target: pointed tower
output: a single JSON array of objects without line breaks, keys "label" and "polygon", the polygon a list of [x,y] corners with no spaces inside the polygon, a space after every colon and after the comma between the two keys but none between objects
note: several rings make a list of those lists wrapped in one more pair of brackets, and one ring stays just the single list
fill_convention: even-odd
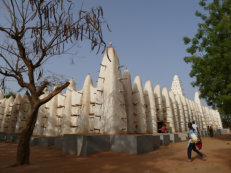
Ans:
[{"label": "pointed tower", "polygon": [[179,116],[180,124],[180,128],[181,132],[183,132],[187,131],[185,124],[185,119],[183,106],[180,95],[175,95],[175,97],[179,111]]},{"label": "pointed tower", "polygon": [[80,116],[78,118],[78,125],[77,123],[78,129],[78,133],[86,133],[90,132],[90,125],[89,127],[90,116],[92,115],[92,111],[90,110],[91,102],[91,89],[93,85],[91,77],[89,73],[85,79],[84,85],[81,91],[82,95],[81,104]]},{"label": "pointed tower", "polygon": [[122,78],[118,56],[114,48],[110,47],[107,50],[103,58],[98,79],[97,91],[96,96],[95,109],[96,111],[94,120],[95,124],[94,125],[94,129],[95,133],[106,133],[110,134],[123,133],[127,133],[127,116],[125,108],[124,90],[122,80],[126,79]]},{"label": "pointed tower", "polygon": [[90,100],[89,115],[89,133],[94,133],[94,123],[95,113],[96,101],[97,87],[91,82],[92,83],[90,87]]},{"label": "pointed tower", "polygon": [[[39,119],[36,120],[39,121],[40,121],[40,131],[41,135],[48,136],[52,136],[49,133],[54,130],[55,130],[55,128],[51,129],[51,122],[49,122],[51,119],[51,117],[54,118],[56,117],[52,117],[53,109],[56,109],[53,106],[53,101],[50,100],[50,101],[46,103],[40,107],[42,111],[37,115],[39,115]],[[41,96],[41,97],[45,97],[49,92],[49,91],[46,87],[46,92],[43,93],[46,93]]]},{"label": "pointed tower", "polygon": [[[57,119],[56,115],[57,109],[57,99],[58,99],[57,95],[53,97],[48,103],[49,110],[48,108],[46,115],[47,116],[43,116],[44,118],[44,126],[45,126],[43,134],[45,136],[56,136],[57,134],[55,126],[56,124]],[[53,91],[57,88],[56,84],[53,89]]]},{"label": "pointed tower", "polygon": [[184,114],[185,118],[185,128],[187,129],[188,128],[189,118],[189,111],[185,96],[181,95],[181,99],[183,107]]},{"label": "pointed tower", "polygon": [[195,111],[196,118],[196,122],[198,126],[199,129],[202,129],[202,124],[201,121],[202,123],[201,118],[199,113],[199,109],[197,104],[193,101],[192,101]]},{"label": "pointed tower", "polygon": [[[82,104],[81,100],[82,100],[83,93],[80,89],[80,91],[76,91],[75,89],[75,85],[73,85],[71,91],[71,93],[69,93],[69,99],[67,93],[66,94],[64,100],[64,101],[61,105],[65,106],[64,107],[63,111],[64,111],[62,118],[61,124],[63,129],[63,133],[78,133],[79,131],[79,120],[81,115],[80,111],[81,113]],[[69,119],[68,120],[68,123],[65,125],[62,123],[64,119]],[[69,126],[68,129],[70,126],[69,132],[68,130],[65,132],[63,127],[65,127],[65,126]],[[66,107],[66,101],[68,101],[68,99],[70,103],[69,107]],[[60,111],[61,113],[62,109],[60,106]],[[67,115],[67,108],[69,112]],[[66,120],[65,121],[67,122]]]},{"label": "pointed tower", "polygon": [[184,94],[181,82],[178,76],[176,75],[175,75],[172,82],[171,90],[175,95],[179,95],[184,96]]},{"label": "pointed tower", "polygon": [[[56,96],[58,96],[57,111],[57,115],[56,113],[57,119],[57,121],[55,127],[58,135],[62,135],[64,134],[63,131],[63,125],[64,127],[63,121],[63,117],[65,117],[65,109],[66,101],[65,103],[66,99],[66,95],[62,93],[60,93]],[[72,104],[74,104],[73,102]]]},{"label": "pointed tower", "polygon": [[178,132],[180,131],[180,124],[178,123],[180,122],[179,118],[180,120],[179,115],[179,111],[177,103],[174,95],[172,91],[169,91],[169,95],[173,109],[174,119],[175,131]]},{"label": "pointed tower", "polygon": [[129,133],[133,133],[135,132],[134,115],[133,105],[132,98],[132,88],[130,72],[129,73],[128,69],[125,69],[123,75],[123,79],[126,79],[122,81],[124,90],[124,95],[126,108],[127,118],[127,132]]},{"label": "pointed tower", "polygon": [[169,93],[166,87],[164,87],[162,91],[162,98],[165,104],[165,111],[166,117],[165,115],[166,119],[167,123],[168,123],[171,130],[170,132],[173,133],[175,133],[175,127],[174,123],[173,110],[170,99]]},{"label": "pointed tower", "polygon": [[154,95],[156,108],[157,122],[162,121],[164,121],[163,113],[162,108],[162,97],[161,88],[159,84],[158,83],[154,89]]},{"label": "pointed tower", "polygon": [[147,126],[145,108],[146,108],[143,91],[142,84],[141,80],[139,76],[136,76],[134,82],[132,91],[133,95],[132,93],[133,106],[135,119],[135,131],[138,133],[146,133],[147,131]]},{"label": "pointed tower", "polygon": [[65,134],[76,133],[77,129],[75,128],[77,128],[76,124],[71,123],[73,122],[77,122],[77,117],[73,116],[72,115],[72,102],[73,92],[76,92],[76,87],[75,82],[73,79],[69,81],[70,83],[68,87],[67,88],[66,92],[64,112],[62,120],[62,133]]},{"label": "pointed tower", "polygon": [[157,121],[156,110],[155,99],[153,91],[153,87],[151,81],[149,80],[145,83],[144,90],[144,95],[146,106],[146,111],[147,127],[147,132],[153,134],[158,132]]},{"label": "pointed tower", "polygon": [[190,99],[186,98],[186,103],[188,107],[188,112],[189,114],[188,118],[189,116],[189,122],[192,122],[192,112],[191,108],[192,110],[190,103],[189,104],[189,100]]},{"label": "pointed tower", "polygon": [[[46,106],[50,103],[48,101],[48,103],[41,105],[39,109],[37,119],[33,133],[33,135],[38,136],[43,135],[44,129],[45,129],[44,126],[44,120],[43,122],[44,118],[42,117],[45,117],[49,110],[47,109],[48,107]],[[48,88],[45,88],[43,91],[44,94],[41,95],[40,98],[41,99],[47,96],[50,92]]]},{"label": "pointed tower", "polygon": [[192,121],[195,121],[196,123],[197,119],[196,112],[194,104],[192,100],[188,101],[190,102],[192,113]]}]

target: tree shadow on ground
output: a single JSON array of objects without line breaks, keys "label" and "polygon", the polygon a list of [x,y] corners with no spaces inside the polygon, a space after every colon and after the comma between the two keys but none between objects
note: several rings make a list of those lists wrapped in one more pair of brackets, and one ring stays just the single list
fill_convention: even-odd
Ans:
[{"label": "tree shadow on ground", "polygon": [[110,152],[101,153],[92,155],[85,157],[78,157],[75,155],[71,155],[65,154],[51,147],[45,148],[35,146],[31,148],[31,164],[27,166],[15,167],[10,167],[14,162],[16,155],[16,144],[4,144],[0,143],[0,167],[1,173],[37,173],[67,173],[71,172],[104,173],[118,173],[116,172],[125,173],[153,173],[155,172],[164,173],[166,172],[154,166],[158,158],[154,153],[150,153],[138,155],[130,154],[126,153]]}]

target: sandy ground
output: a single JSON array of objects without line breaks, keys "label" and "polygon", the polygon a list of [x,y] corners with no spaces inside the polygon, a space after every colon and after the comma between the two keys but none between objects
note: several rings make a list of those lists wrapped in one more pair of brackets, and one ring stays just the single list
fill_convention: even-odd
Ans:
[{"label": "sandy ground", "polygon": [[156,172],[161,173],[168,173],[166,172],[176,173],[231,173],[231,135],[227,134],[215,138],[203,137],[203,147],[201,151],[206,155],[206,160],[204,161],[199,158],[196,153],[192,153],[193,162],[187,162],[187,156],[186,152],[187,148],[187,142],[172,143],[167,146],[162,146],[158,149],[150,153],[139,155],[135,155],[124,153],[108,152],[97,154],[86,157],[77,157],[74,155],[63,154],[62,152],[57,150],[52,147],[48,148],[43,148],[35,146],[31,148],[31,164],[27,166],[15,167],[10,166],[15,162],[16,148],[16,144],[0,142],[0,173],[65,173],[73,172],[78,173],[152,173]]}]

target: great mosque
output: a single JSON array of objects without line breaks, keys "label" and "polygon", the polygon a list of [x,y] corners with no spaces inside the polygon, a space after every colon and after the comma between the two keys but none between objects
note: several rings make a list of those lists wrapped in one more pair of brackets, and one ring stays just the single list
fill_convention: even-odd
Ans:
[{"label": "great mosque", "polygon": [[[97,86],[93,85],[91,76],[87,74],[82,90],[76,90],[75,81],[70,79],[70,84],[64,93],[60,93],[47,103],[41,106],[39,112],[35,128],[33,134],[35,136],[61,136],[65,134],[153,134],[158,133],[162,123],[166,124],[171,133],[182,132],[187,132],[187,123],[195,121],[201,130],[206,130],[207,126],[212,125],[214,129],[222,129],[222,125],[219,111],[208,108],[201,103],[198,92],[195,93],[194,101],[185,97],[178,75],[174,76],[170,91],[166,87],[162,88],[158,84],[153,88],[152,83],[147,80],[143,88],[140,76],[136,76],[132,86],[130,73],[126,68],[122,75],[121,70],[122,67],[119,62],[118,56],[114,48],[110,47],[105,54],[102,61],[99,74]],[[27,119],[30,108],[30,104],[26,94],[22,98],[19,93],[14,100],[13,96],[9,98],[4,98],[0,90],[0,132],[12,134],[19,134],[22,130]],[[45,89],[43,97],[49,93],[49,89]]]}]

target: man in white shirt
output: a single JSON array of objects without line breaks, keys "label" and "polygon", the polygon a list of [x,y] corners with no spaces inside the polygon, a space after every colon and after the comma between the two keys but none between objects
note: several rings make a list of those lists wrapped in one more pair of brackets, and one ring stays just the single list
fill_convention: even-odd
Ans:
[{"label": "man in white shirt", "polygon": [[197,132],[199,135],[199,130],[197,125],[196,125],[195,121],[192,121],[192,126],[196,133]]}]

